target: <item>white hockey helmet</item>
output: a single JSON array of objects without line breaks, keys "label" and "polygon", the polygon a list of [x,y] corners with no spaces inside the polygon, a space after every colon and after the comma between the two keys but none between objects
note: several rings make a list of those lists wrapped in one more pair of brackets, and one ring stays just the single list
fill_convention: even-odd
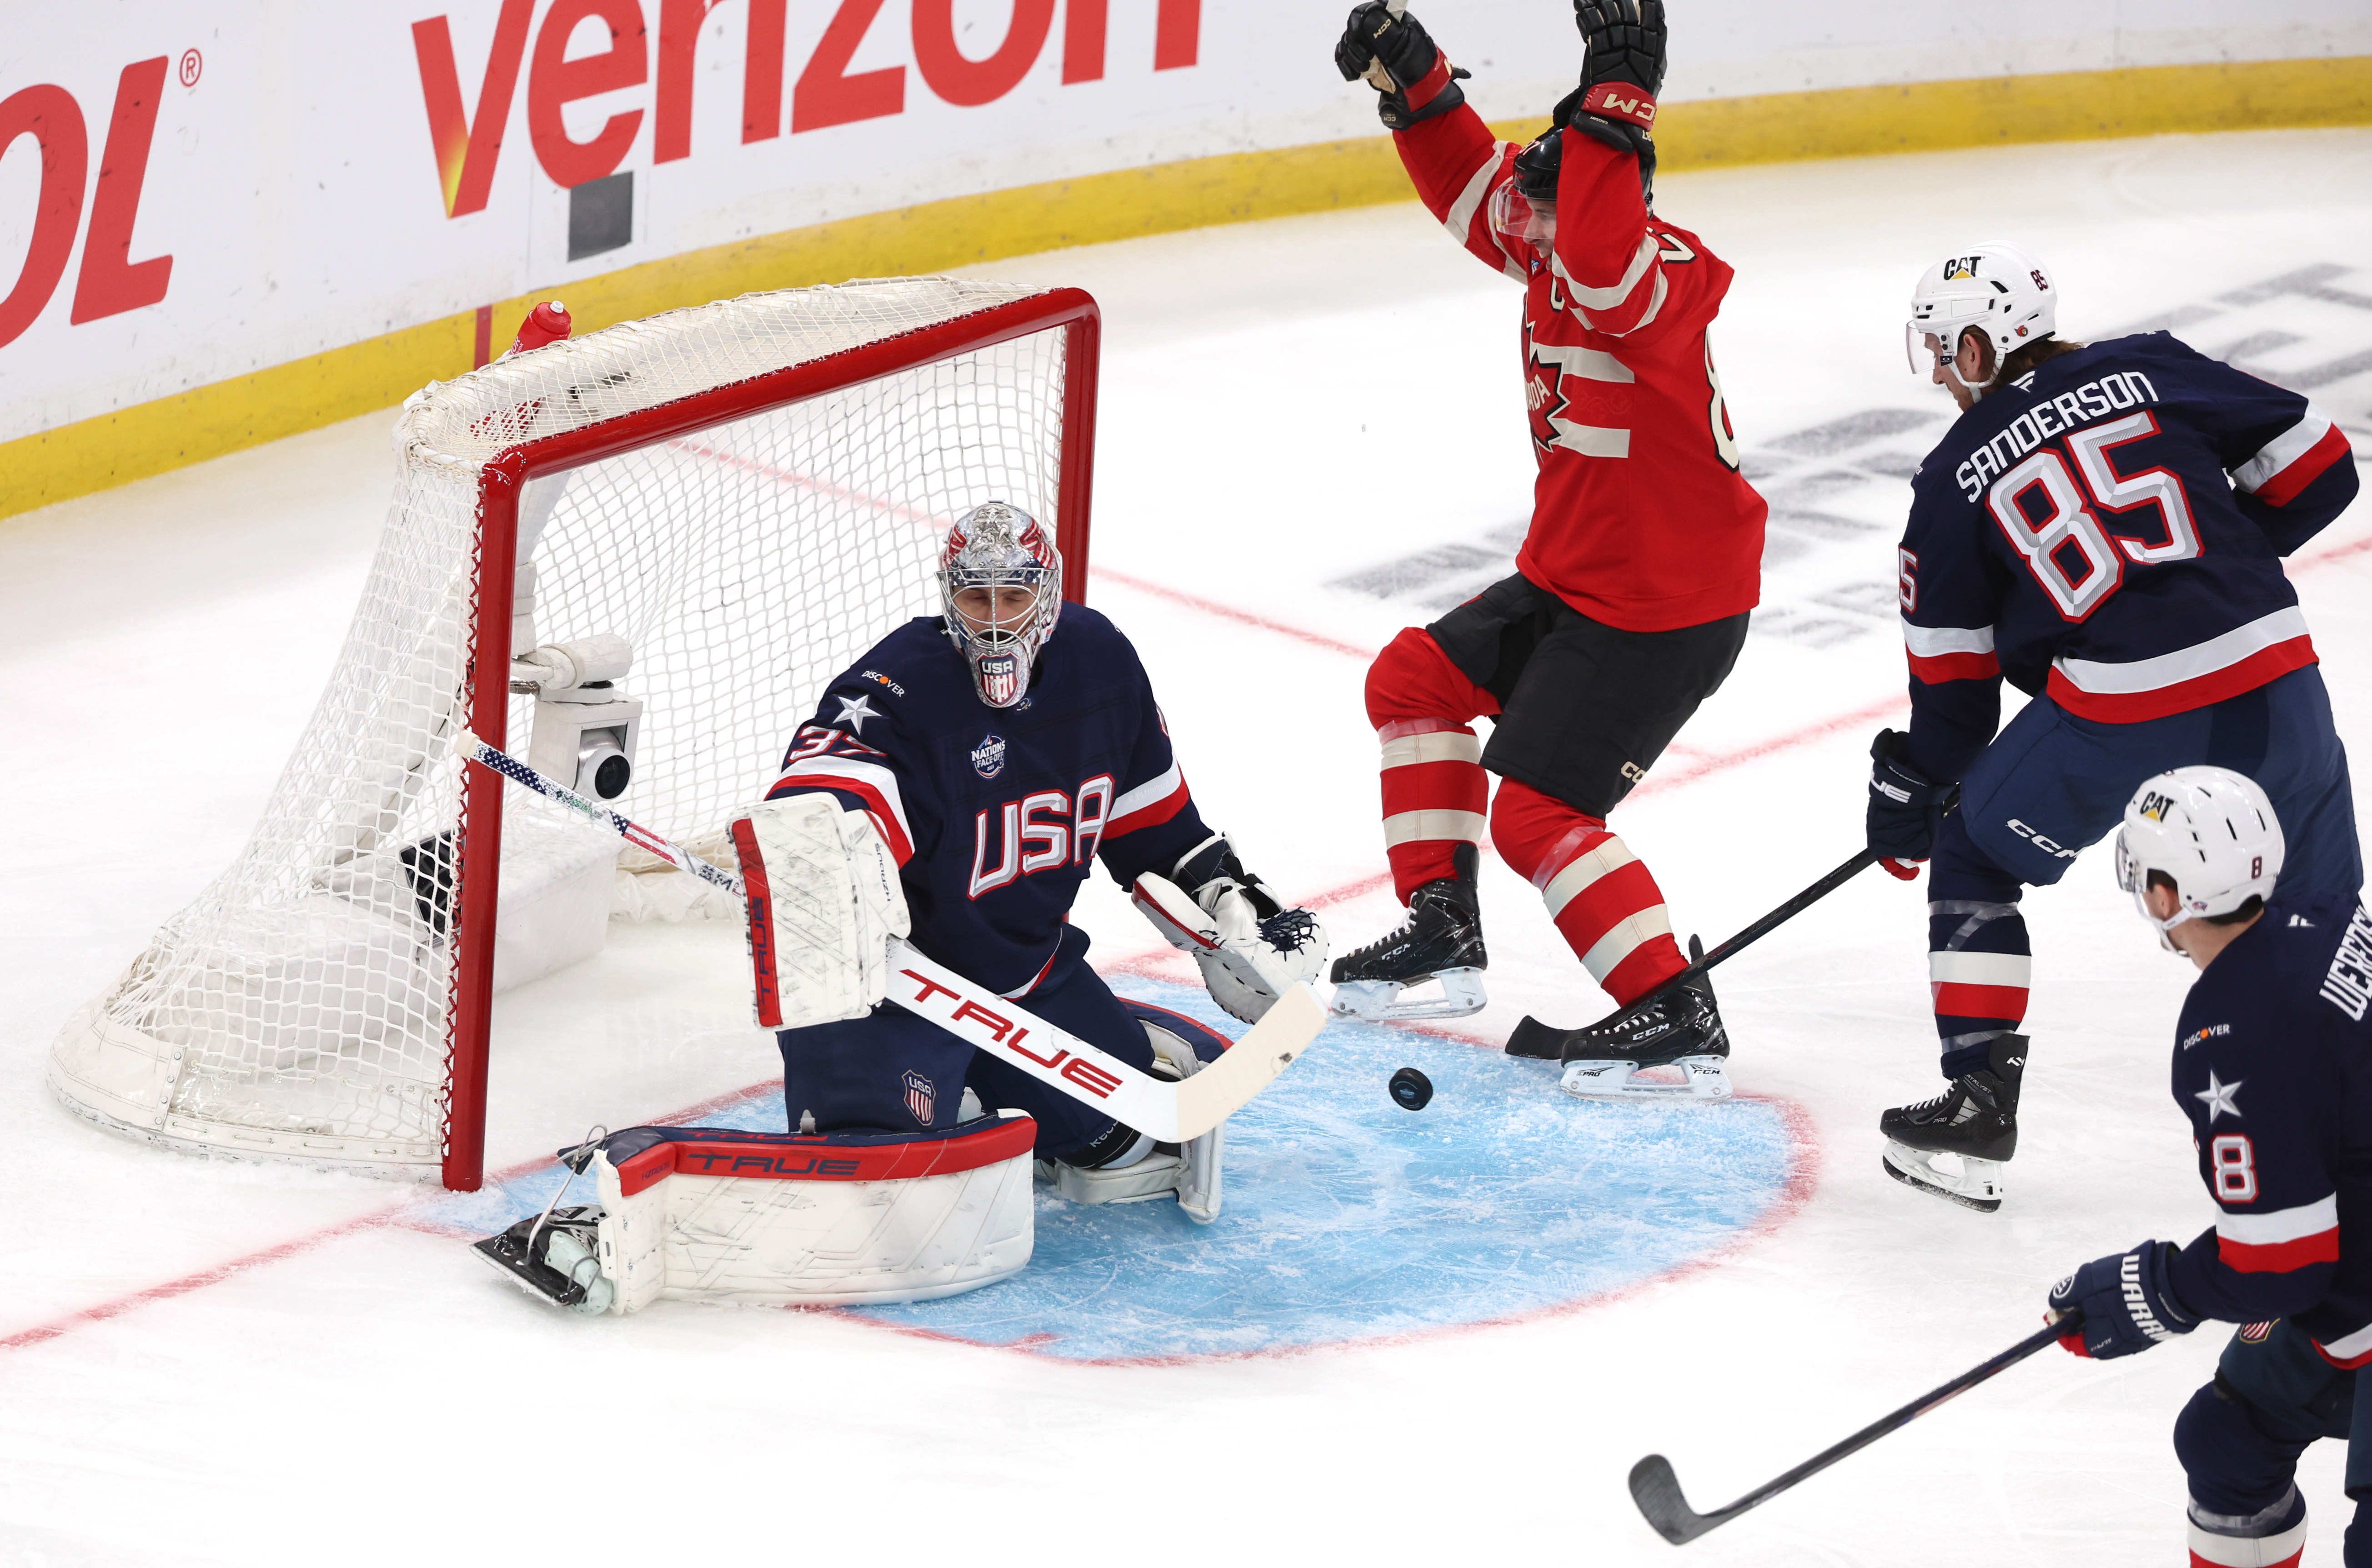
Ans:
[{"label": "white hockey helmet", "polygon": [[[2159,773],[2143,783],[2128,803],[2114,847],[2118,884],[2134,899],[2137,910],[2162,934],[2192,919],[2232,913],[2252,898],[2271,899],[2285,857],[2284,831],[2262,788],[2242,774],[2216,766],[2192,765]],[[2180,901],[2177,913],[2163,922],[2151,914],[2143,897],[2153,871],[2173,881]]]},{"label": "white hockey helmet", "polygon": [[[948,634],[966,659],[980,700],[993,708],[1014,707],[1026,695],[1035,659],[1054,628],[1062,600],[1064,563],[1052,539],[1035,518],[1006,502],[990,500],[962,516],[948,532],[938,573]],[[967,588],[1024,587],[1033,590],[1029,608],[1013,621],[994,620],[983,627],[971,624],[958,610],[957,596]]]},{"label": "white hockey helmet", "polygon": [[1956,353],[1964,330],[1982,331],[1994,348],[1995,367],[2013,351],[2055,332],[2055,288],[2046,269],[2030,254],[2006,243],[1982,243],[1929,266],[1916,285],[1906,327],[1906,353],[1913,373],[1928,371],[1936,358],[1923,340],[1931,334],[1937,338],[1946,357]]}]

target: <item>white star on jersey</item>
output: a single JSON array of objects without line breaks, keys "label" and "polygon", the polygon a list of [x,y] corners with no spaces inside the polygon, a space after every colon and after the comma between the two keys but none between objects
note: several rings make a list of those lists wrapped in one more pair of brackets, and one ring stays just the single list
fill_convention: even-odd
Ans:
[{"label": "white star on jersey", "polygon": [[2205,1105],[2211,1125],[2220,1114],[2228,1111],[2238,1119],[2243,1115],[2237,1107],[2236,1095],[2243,1081],[2237,1080],[2228,1084],[2220,1082],[2211,1068],[2207,1088],[2193,1095]]},{"label": "white star on jersey", "polygon": [[852,700],[844,697],[839,698],[842,707],[841,713],[833,722],[837,724],[845,723],[853,733],[861,737],[863,722],[869,718],[882,716],[869,707],[869,693]]}]

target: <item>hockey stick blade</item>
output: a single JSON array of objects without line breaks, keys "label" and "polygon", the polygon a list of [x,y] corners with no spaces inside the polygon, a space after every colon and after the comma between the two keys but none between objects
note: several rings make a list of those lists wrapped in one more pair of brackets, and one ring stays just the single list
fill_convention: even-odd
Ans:
[{"label": "hockey stick blade", "polygon": [[1629,1489],[1645,1519],[1665,1539],[1677,1546],[1693,1540],[1887,1435],[2071,1333],[2081,1331],[2082,1313],[2071,1312],[1959,1376],[1887,1415],[1725,1507],[1704,1514],[1696,1513],[1687,1503],[1670,1462],[1661,1455],[1649,1455],[1634,1465],[1628,1479]]},{"label": "hockey stick blade", "polygon": [[1878,860],[1873,853],[1865,848],[1797,894],[1698,958],[1649,993],[1583,1028],[1560,1029],[1528,1016],[1519,1021],[1504,1048],[1506,1054],[1535,1059],[1563,1060],[1567,1041],[1613,1027],[1628,1016],[1646,1008],[1669,991],[1694,981],[1834,891]]},{"label": "hockey stick blade", "polygon": [[[928,958],[903,939],[892,939],[888,956],[901,982],[889,1000],[1063,1093],[1162,1142],[1186,1142],[1207,1132],[1255,1096],[1305,1051],[1327,1019],[1305,984],[1291,987],[1250,1029],[1212,1063],[1180,1083],[1145,1074]],[[740,898],[747,897],[741,880],[617,813],[574,792],[525,762],[464,730],[454,741],[457,755],[570,809],[646,851]]]}]

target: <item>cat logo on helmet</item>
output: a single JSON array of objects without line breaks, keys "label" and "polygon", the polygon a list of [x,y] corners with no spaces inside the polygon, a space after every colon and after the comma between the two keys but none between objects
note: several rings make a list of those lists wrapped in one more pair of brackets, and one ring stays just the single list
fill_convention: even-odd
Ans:
[{"label": "cat logo on helmet", "polygon": [[2146,794],[2138,808],[2140,815],[2153,821],[2164,821],[2166,810],[2173,804],[2169,797],[2160,793],[2151,792]]},{"label": "cat logo on helmet", "polygon": [[1943,276],[1946,281],[1976,278],[1980,258],[1976,256],[1948,258],[1943,265]]}]

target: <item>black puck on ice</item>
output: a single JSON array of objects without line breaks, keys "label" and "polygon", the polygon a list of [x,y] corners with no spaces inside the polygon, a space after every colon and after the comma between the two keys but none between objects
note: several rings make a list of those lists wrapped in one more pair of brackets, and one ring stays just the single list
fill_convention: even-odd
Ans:
[{"label": "black puck on ice", "polygon": [[1420,1110],[1429,1104],[1434,1093],[1434,1086],[1427,1076],[1414,1066],[1404,1066],[1394,1073],[1389,1081],[1388,1089],[1393,1101],[1404,1109],[1412,1112]]}]

